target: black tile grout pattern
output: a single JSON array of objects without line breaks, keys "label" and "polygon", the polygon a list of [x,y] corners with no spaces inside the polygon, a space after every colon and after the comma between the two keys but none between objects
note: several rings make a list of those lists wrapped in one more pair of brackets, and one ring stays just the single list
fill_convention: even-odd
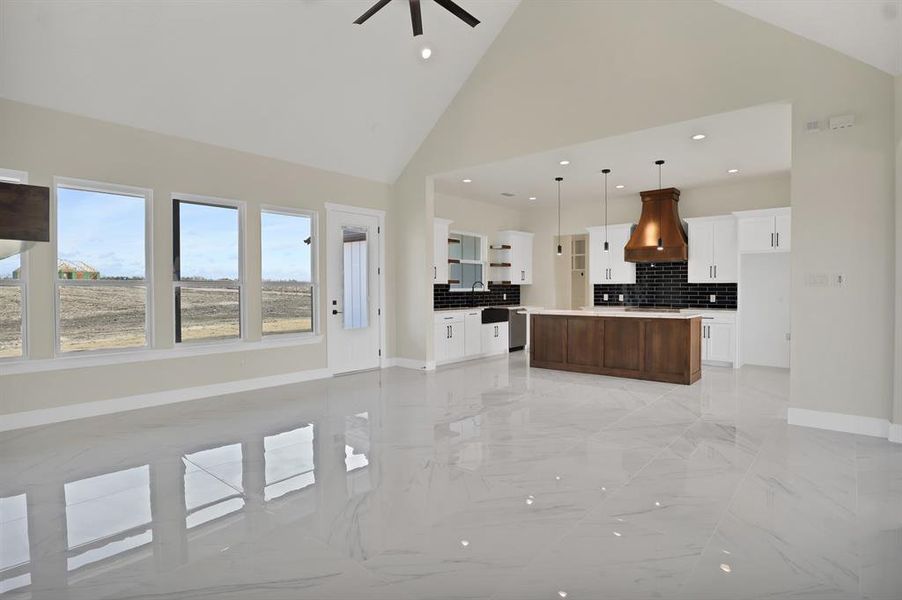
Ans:
[{"label": "black tile grout pattern", "polygon": [[490,285],[490,290],[486,292],[477,291],[473,293],[468,292],[451,292],[449,284],[435,284],[433,290],[433,309],[464,308],[471,306],[515,306],[520,304],[520,285],[504,285],[498,284]]},{"label": "black tile grout pattern", "polygon": [[[636,268],[636,284],[595,284],[593,292],[595,306],[618,306],[692,308],[713,308],[736,309],[738,302],[737,283],[706,283],[700,284],[688,283],[688,262],[675,263],[637,263]],[[716,302],[710,303],[710,295],[716,295]],[[624,301],[619,300],[620,293],[624,296]],[[608,300],[604,300],[604,294],[608,294]]]}]

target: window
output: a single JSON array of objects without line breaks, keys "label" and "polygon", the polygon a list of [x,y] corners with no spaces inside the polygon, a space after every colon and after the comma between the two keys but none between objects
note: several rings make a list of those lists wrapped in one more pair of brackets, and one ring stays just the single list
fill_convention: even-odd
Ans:
[{"label": "window", "polygon": [[451,290],[471,290],[474,283],[478,281],[487,285],[484,276],[483,250],[485,237],[474,234],[468,234],[460,232],[450,232],[449,237],[449,282]]},{"label": "window", "polygon": [[6,497],[0,497],[0,531],[2,531],[3,542],[0,546],[0,595],[31,584],[30,567],[30,545],[28,536],[27,507],[26,494],[22,494]]},{"label": "window", "polygon": [[305,333],[314,331],[315,299],[313,236],[314,220],[313,214],[278,210],[262,210],[261,216],[262,302],[262,330],[264,335],[284,333]]},{"label": "window", "polygon": [[139,348],[149,346],[150,268],[150,230],[151,190],[85,182],[66,181],[57,185],[56,192],[57,269],[56,286],[57,317],[56,332],[56,347],[58,352]]},{"label": "window", "polygon": [[243,205],[216,200],[211,202],[182,199],[175,199],[173,205],[173,269],[175,304],[175,339],[176,343],[202,341],[236,340],[242,337],[243,239]]},{"label": "window", "polygon": [[265,479],[264,498],[267,502],[281,497],[288,493],[304,489],[315,484],[314,444],[315,434],[313,424],[306,424],[292,430],[264,437]]},{"label": "window", "polygon": [[[0,260],[0,358],[19,358],[25,355],[25,317],[24,313],[26,289],[26,281],[23,270],[23,255],[19,254]],[[27,173],[4,169],[0,169],[0,181],[15,183],[28,183]]]},{"label": "window", "polygon": [[240,442],[184,455],[183,460],[186,466],[184,477],[186,520],[186,527],[190,529],[216,520],[241,510],[245,503],[242,493],[243,461],[243,452]]}]

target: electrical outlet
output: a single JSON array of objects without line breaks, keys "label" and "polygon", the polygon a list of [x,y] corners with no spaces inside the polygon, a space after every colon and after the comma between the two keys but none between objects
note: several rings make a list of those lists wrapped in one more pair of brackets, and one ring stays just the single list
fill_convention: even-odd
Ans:
[{"label": "electrical outlet", "polygon": [[618,300],[619,302],[623,302],[624,300],[624,296],[623,294],[619,294],[618,296]]},{"label": "electrical outlet", "polygon": [[712,303],[716,303],[716,295],[712,294],[709,297],[709,302]]},{"label": "electrical outlet", "polygon": [[507,294],[505,293],[503,293],[503,300],[507,301]]},{"label": "electrical outlet", "polygon": [[608,294],[603,294],[603,301],[608,301],[608,297],[609,298]]}]

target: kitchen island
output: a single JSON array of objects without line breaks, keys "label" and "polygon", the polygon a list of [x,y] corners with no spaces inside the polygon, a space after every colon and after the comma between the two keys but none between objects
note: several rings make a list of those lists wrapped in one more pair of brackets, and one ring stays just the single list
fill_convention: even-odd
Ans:
[{"label": "kitchen island", "polygon": [[701,377],[702,326],[700,315],[692,312],[677,312],[606,310],[543,310],[530,313],[530,367],[590,373],[620,377],[690,385]]}]

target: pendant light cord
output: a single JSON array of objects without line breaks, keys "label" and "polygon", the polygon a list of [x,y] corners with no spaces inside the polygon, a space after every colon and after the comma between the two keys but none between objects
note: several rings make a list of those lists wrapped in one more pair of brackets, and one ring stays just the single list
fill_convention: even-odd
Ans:
[{"label": "pendant light cord", "polygon": [[602,172],[604,175],[604,215],[605,237],[605,249],[608,245],[608,174],[612,171],[609,169],[603,169]]},{"label": "pendant light cord", "polygon": [[557,183],[558,209],[558,230],[557,245],[560,250],[561,244],[561,182],[563,181],[563,177],[558,177],[554,178]]}]

